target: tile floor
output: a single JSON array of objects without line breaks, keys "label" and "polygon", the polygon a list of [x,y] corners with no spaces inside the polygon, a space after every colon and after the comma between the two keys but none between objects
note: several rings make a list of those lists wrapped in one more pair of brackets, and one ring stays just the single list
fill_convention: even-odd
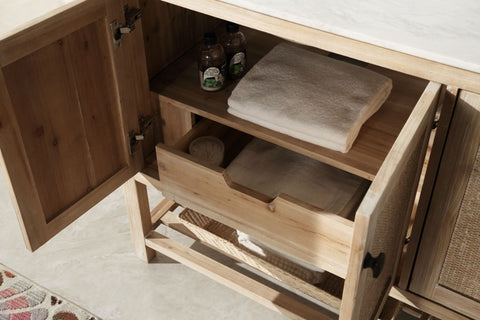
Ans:
[{"label": "tile floor", "polygon": [[[284,317],[184,266],[164,257],[158,257],[150,264],[145,264],[134,256],[130,238],[128,222],[122,188],[117,190],[75,222],[32,254],[25,249],[20,231],[4,179],[0,177],[0,261],[6,265],[41,285],[74,302],[106,320],[209,319],[285,319]],[[157,192],[151,192],[151,198],[156,205],[162,196]]]},{"label": "tile floor", "polygon": [[[2,175],[0,181],[0,261],[20,273],[41,285],[74,302],[106,320],[209,319],[245,319],[286,319],[282,316],[192,270],[165,257],[157,256],[151,264],[144,263],[134,256],[130,239],[128,222],[122,188],[118,189],[34,253],[29,252],[25,248],[5,182]],[[161,193],[149,190],[153,206],[161,200]],[[177,237],[171,230],[164,231],[170,236]]]}]

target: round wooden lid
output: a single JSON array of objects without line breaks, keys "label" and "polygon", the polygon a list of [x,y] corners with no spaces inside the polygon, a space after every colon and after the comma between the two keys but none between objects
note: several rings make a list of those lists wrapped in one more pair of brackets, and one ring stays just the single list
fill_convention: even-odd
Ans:
[{"label": "round wooden lid", "polygon": [[202,136],[192,141],[189,146],[189,150],[190,154],[196,157],[201,160],[206,162],[212,165],[218,166],[222,163],[224,155],[224,146],[223,142],[219,139],[213,136]]}]

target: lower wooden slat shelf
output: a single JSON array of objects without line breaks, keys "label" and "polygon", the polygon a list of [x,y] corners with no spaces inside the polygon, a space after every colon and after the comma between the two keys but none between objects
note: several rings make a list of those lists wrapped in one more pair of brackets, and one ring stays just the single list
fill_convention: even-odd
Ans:
[{"label": "lower wooden slat shelf", "polygon": [[[331,319],[329,317],[318,311],[308,307],[292,298],[286,296],[263,284],[257,282],[237,271],[230,269],[226,266],[191,249],[182,246],[154,231],[142,241],[147,247],[172,258],[230,287],[262,304],[287,316],[297,319],[301,319],[296,314],[299,309],[303,312],[303,319]],[[394,286],[390,291],[389,296],[411,307],[421,310],[439,318],[447,320],[468,320],[468,318],[429,300],[415,294],[398,288]],[[160,217],[162,223],[188,236],[193,239],[200,240],[197,235],[188,228],[179,220],[178,216],[170,211],[169,205],[171,201],[167,199],[152,210],[150,216]],[[158,178],[139,173],[135,176],[135,180],[155,188],[159,185]],[[337,298],[335,297],[329,303],[333,306],[337,305]],[[248,279],[248,282],[243,282],[243,279]],[[231,281],[230,276],[236,280]],[[323,297],[329,297],[328,293]],[[197,266],[198,261],[202,262]],[[317,296],[313,296],[319,300]]]},{"label": "lower wooden slat shelf", "polygon": [[[260,257],[240,246],[238,242],[237,235],[235,230],[190,210],[187,209],[179,215],[168,212],[162,217],[162,222],[173,229],[185,234],[222,253],[261,272],[266,275],[283,283],[288,286],[301,292],[337,310],[340,309],[341,298],[341,292],[343,285],[343,280],[326,272],[321,273],[307,269],[274,254],[269,254],[265,257]],[[195,222],[190,218],[192,215],[203,222]],[[318,286],[311,284],[312,281],[316,282]],[[331,292],[324,290],[327,286]]]},{"label": "lower wooden slat shelf", "polygon": [[331,318],[318,311],[306,306],[298,301],[279,292],[259,282],[212,259],[201,254],[194,250],[181,245],[157,232],[152,232],[145,240],[146,245],[152,249],[169,257],[201,273],[258,302],[271,309],[279,312],[292,319],[308,319],[331,320]]},{"label": "lower wooden slat shelf", "polygon": [[169,210],[174,211],[177,206],[177,204],[173,201],[169,199],[165,199],[159,203],[151,212],[151,219],[152,225],[156,226],[156,225],[160,223],[160,220]]}]

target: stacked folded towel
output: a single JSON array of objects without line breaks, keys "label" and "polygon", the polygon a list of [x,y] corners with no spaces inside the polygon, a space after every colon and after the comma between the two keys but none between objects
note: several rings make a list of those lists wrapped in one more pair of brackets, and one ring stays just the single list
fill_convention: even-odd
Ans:
[{"label": "stacked folded towel", "polygon": [[311,143],[340,152],[348,152],[357,136],[363,123],[376,112],[389,96],[392,86],[391,79],[361,67],[337,60],[288,44],[283,43],[276,46],[251,69],[237,85],[228,101],[228,112],[236,116],[268,128]]},{"label": "stacked folded towel", "polygon": [[368,188],[363,179],[359,177],[276,145],[254,138],[229,165],[226,170],[231,180],[239,184],[273,198],[283,193],[301,201],[338,215],[346,217],[350,215]]}]

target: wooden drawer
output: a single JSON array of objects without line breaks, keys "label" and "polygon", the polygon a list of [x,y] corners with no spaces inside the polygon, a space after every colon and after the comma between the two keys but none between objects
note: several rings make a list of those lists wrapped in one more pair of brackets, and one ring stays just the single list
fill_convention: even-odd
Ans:
[{"label": "wooden drawer", "polygon": [[[340,314],[340,319],[369,319],[375,316],[392,283],[405,235],[406,225],[412,205],[428,138],[431,131],[435,109],[442,87],[435,83],[429,83],[418,100],[411,103],[396,103],[395,99],[410,102],[408,76],[395,74],[402,85],[402,91],[407,97],[395,94],[387,103],[387,108],[392,112],[410,108],[408,119],[402,123],[398,134],[394,133],[391,144],[386,142],[387,155],[373,155],[380,159],[379,169],[373,171],[372,183],[351,220],[297,201],[283,194],[273,199],[268,199],[232,182],[224,168],[209,165],[197,160],[186,152],[189,143],[195,138],[206,134],[220,136],[224,134],[219,126],[211,122],[204,122],[184,136],[175,147],[160,144],[156,147],[161,188],[169,198],[186,207],[191,208],[226,225],[241,230],[262,241],[285,252],[322,268],[345,279],[345,285]],[[237,120],[235,127],[245,132],[256,135],[322,161],[327,153],[328,163],[364,178],[371,178],[357,169],[365,164],[360,160],[356,162],[351,158],[348,166],[343,165],[350,154],[331,153],[294,139],[285,142],[280,135],[264,130],[259,134],[252,125]],[[379,117],[369,123],[366,130],[388,126],[388,121],[383,123],[377,119],[390,119]],[[224,92],[203,102],[204,110],[209,108],[208,104],[218,105]],[[207,112],[201,114],[229,125],[230,116],[223,117]],[[242,147],[241,139],[233,139],[232,153],[227,152],[227,160]],[[371,149],[363,149],[358,147],[352,152],[369,153]],[[165,99],[172,99],[166,88]],[[361,159],[371,155],[364,154]]]},{"label": "wooden drawer", "polygon": [[213,135],[223,140],[226,146],[225,168],[229,161],[251,137],[208,120],[201,122],[178,143],[176,147],[170,147],[160,144],[157,148],[157,156],[160,180],[167,197],[186,207],[199,211],[223,223],[245,232],[279,249],[345,278],[353,232],[353,222],[344,218],[281,194],[273,199],[231,181],[227,171],[221,167],[215,167],[204,163],[189,154],[187,150],[190,142],[200,136]]}]

